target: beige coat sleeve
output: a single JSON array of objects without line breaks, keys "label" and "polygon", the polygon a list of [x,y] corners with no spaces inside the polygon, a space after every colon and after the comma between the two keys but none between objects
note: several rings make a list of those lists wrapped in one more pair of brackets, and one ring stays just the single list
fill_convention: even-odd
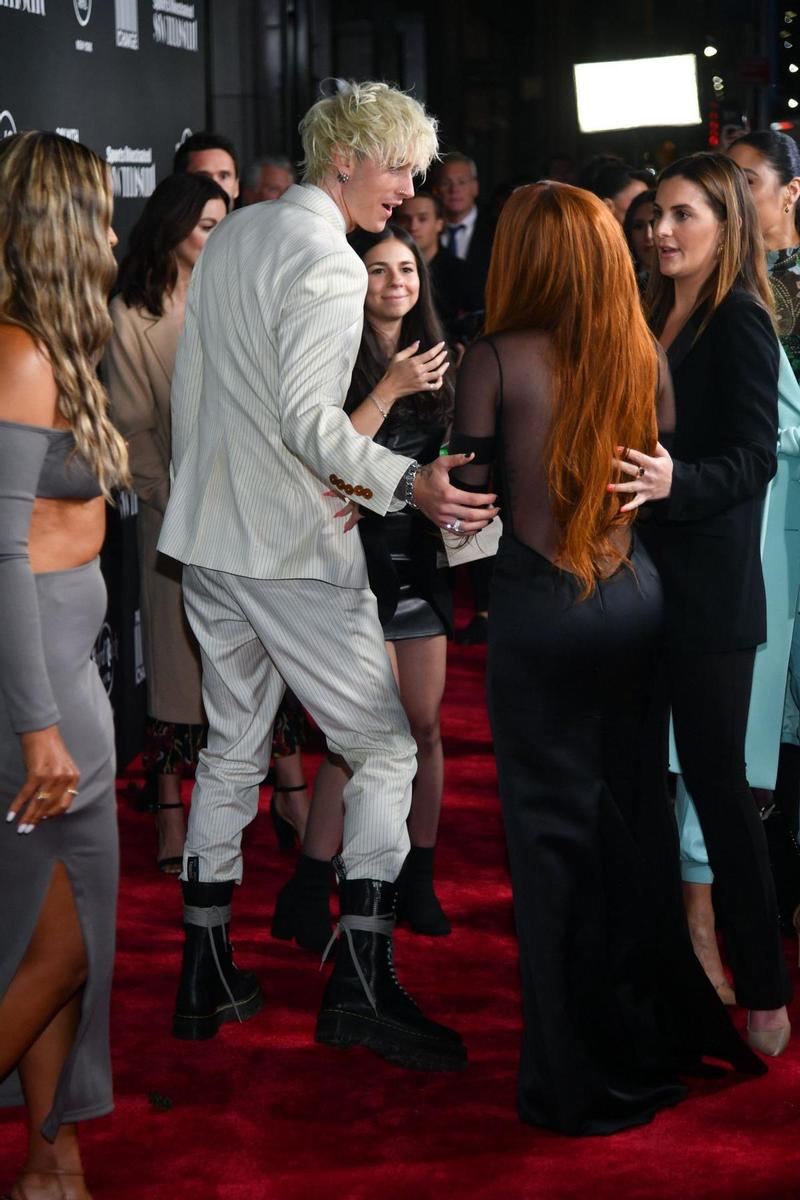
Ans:
[{"label": "beige coat sleeve", "polygon": [[163,514],[169,497],[169,457],[159,435],[157,406],[146,361],[148,352],[144,342],[142,318],[118,299],[111,307],[114,330],[104,355],[103,370],[109,392],[112,419],[128,443],[130,467],[137,496]]}]

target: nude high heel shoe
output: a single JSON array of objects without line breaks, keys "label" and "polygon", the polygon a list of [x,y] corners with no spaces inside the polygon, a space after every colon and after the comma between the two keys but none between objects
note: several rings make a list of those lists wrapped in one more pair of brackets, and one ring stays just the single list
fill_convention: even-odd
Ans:
[{"label": "nude high heel shoe", "polygon": [[747,1025],[747,1041],[750,1047],[763,1055],[771,1057],[777,1057],[783,1053],[788,1045],[791,1033],[791,1027],[789,1023],[775,1030],[755,1031],[750,1029],[750,1016],[748,1012]]}]

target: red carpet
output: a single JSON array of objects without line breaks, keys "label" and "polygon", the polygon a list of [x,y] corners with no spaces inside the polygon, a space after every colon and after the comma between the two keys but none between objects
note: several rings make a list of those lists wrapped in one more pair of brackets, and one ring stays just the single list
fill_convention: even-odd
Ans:
[{"label": "red carpet", "polygon": [[[659,1115],[653,1124],[606,1139],[570,1140],[519,1125],[514,1108],[515,1063],[520,1030],[517,974],[504,850],[483,696],[482,652],[453,649],[444,719],[447,760],[447,787],[441,839],[441,898],[455,925],[453,936],[439,940],[398,933],[397,956],[402,980],[432,1014],[460,1027],[472,1058],[465,1076],[426,1076],[401,1071],[360,1050],[342,1052],[313,1045],[314,1019],[324,980],[311,956],[267,936],[275,891],[290,872],[290,863],[278,857],[266,813],[252,826],[246,852],[246,881],[235,900],[234,935],[239,961],[257,970],[268,994],[267,1010],[240,1028],[228,1024],[214,1042],[189,1045],[170,1038],[169,1021],[181,941],[179,887],[154,873],[152,820],[120,804],[123,856],[119,948],[112,1026],[117,1105],[114,1115],[84,1126],[84,1151],[95,1200],[423,1200],[434,1197],[581,1200],[797,1200],[800,1196],[800,1006],[794,1004],[795,1041],[763,1080],[698,1083],[689,1102]],[[24,1144],[18,1112],[0,1113],[0,1191],[12,1178]]]}]

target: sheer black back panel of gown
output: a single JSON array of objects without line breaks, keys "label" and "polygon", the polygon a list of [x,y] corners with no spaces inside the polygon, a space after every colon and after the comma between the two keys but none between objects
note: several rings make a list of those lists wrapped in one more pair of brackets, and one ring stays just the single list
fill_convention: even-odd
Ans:
[{"label": "sheer black back panel of gown", "polygon": [[554,565],[560,541],[548,498],[546,456],[552,409],[552,387],[546,335],[520,331],[482,340],[472,348],[459,373],[451,452],[475,450],[476,462],[458,473],[458,481],[483,489],[492,462],[501,468],[504,534],[496,563],[490,605],[488,696],[512,878],[522,978],[524,1021],[518,1096],[521,1119],[572,1134],[608,1133],[650,1120],[658,1109],[684,1098],[687,1089],[676,1079],[679,1063],[710,1053],[754,1074],[764,1067],[740,1040],[692,952],[680,894],[677,837],[666,788],[666,708],[660,660],[663,612],[660,578],[635,537],[630,552],[632,569],[623,566],[582,602],[576,577]]}]

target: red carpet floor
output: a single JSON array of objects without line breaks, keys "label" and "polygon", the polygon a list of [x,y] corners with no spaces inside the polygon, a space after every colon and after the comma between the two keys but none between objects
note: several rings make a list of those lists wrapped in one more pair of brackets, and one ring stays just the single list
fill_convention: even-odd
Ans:
[{"label": "red carpet floor", "polygon": [[[170,1038],[169,1021],[181,941],[179,888],[154,872],[152,820],[120,803],[123,858],[118,957],[112,1028],[117,1106],[114,1115],[84,1126],[85,1155],[95,1200],[426,1200],[431,1197],[623,1200],[798,1200],[800,1196],[800,1005],[792,1013],[799,1034],[763,1080],[698,1083],[690,1100],[643,1128],[606,1138],[575,1141],[519,1125],[514,1107],[515,1067],[520,1028],[518,983],[504,848],[483,699],[483,656],[480,650],[453,650],[444,718],[448,783],[441,838],[441,898],[455,925],[451,938],[437,940],[399,932],[396,951],[402,980],[432,1014],[459,1026],[469,1046],[470,1065],[466,1075],[419,1076],[388,1065],[361,1049],[342,1052],[313,1044],[314,1019],[324,980],[311,956],[267,936],[275,893],[292,866],[278,856],[266,812],[252,826],[246,846],[246,880],[235,901],[234,934],[239,961],[258,971],[269,999],[265,1011],[242,1027],[228,1025],[212,1043],[188,1044]],[[18,1112],[0,1113],[0,1188],[12,1179],[24,1142]],[[787,942],[795,982],[794,946]]]}]

